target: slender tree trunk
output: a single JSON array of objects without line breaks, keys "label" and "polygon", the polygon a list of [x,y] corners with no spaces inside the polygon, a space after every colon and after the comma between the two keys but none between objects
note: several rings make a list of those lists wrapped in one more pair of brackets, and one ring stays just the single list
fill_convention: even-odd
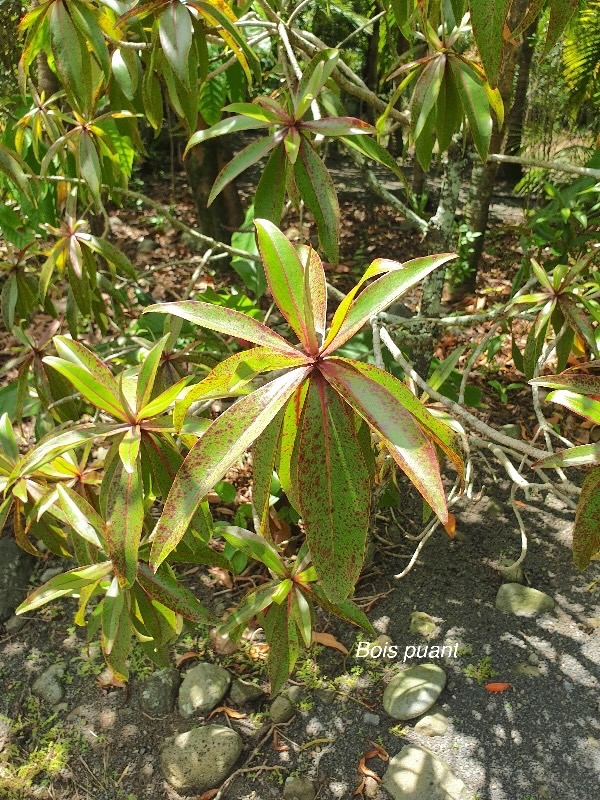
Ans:
[{"label": "slender tree trunk", "polygon": [[[367,52],[364,74],[364,79],[366,84],[373,92],[377,93],[379,76],[378,69],[379,44],[380,28],[380,23],[378,19],[373,26],[371,34],[369,38],[369,44]],[[373,125],[376,121],[377,113],[375,109],[368,107],[366,111],[370,121]]]},{"label": "slender tree trunk", "polygon": [[[531,70],[535,48],[535,36],[539,20],[537,19],[525,32],[523,42],[519,52],[517,68],[518,73],[513,102],[507,121],[507,130],[504,154],[514,156],[519,155],[522,147],[522,139],[527,111],[527,102]],[[511,181],[518,182],[523,174],[523,167],[518,164],[502,164],[498,170],[498,178]]]},{"label": "slender tree trunk", "polygon": [[[469,285],[474,288],[478,268],[485,243],[485,238],[489,217],[489,212],[495,184],[498,166],[494,161],[481,165],[476,160],[472,171],[470,196],[474,202],[467,210],[467,221],[472,234],[476,234],[468,260],[470,274]],[[519,48],[509,38],[504,45],[502,68],[499,76],[498,87],[506,109],[510,107],[513,90],[514,74]],[[506,135],[507,118],[500,129],[495,122],[490,144],[489,153],[501,153]],[[526,12],[529,0],[514,0],[508,22],[508,26],[511,31]]]},{"label": "slender tree trunk", "polygon": [[234,182],[228,185],[209,207],[207,203],[215,178],[232,157],[229,152],[220,140],[213,139],[191,149],[184,162],[189,186],[195,202],[199,228],[202,233],[219,241],[229,243],[233,232],[242,225],[244,218],[243,208]]},{"label": "slender tree trunk", "polygon": [[[444,168],[442,184],[438,206],[435,214],[430,221],[425,239],[429,254],[435,254],[452,251],[455,247],[454,221],[459,200],[462,174],[465,164],[461,146],[457,141],[453,141],[444,156]],[[442,295],[445,282],[445,267],[440,267],[428,276],[423,283],[420,311],[420,315],[426,317],[439,317]],[[416,370],[423,378],[427,379],[438,331],[436,324],[424,324],[415,342],[415,352],[414,361]]]}]

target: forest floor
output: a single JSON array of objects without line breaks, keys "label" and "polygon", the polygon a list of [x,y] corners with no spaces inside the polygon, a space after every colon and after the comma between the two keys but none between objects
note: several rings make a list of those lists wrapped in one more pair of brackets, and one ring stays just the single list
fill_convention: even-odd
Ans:
[{"label": "forest floor", "polygon": [[[401,507],[382,510],[375,550],[355,593],[378,633],[387,635],[402,654],[407,645],[450,645],[457,655],[440,661],[448,680],[437,704],[449,719],[445,733],[431,738],[415,729],[416,720],[398,724],[382,708],[383,689],[403,659],[356,659],[356,643],[366,637],[346,624],[319,615],[317,627],[348,652],[320,644],[301,658],[289,685],[300,686],[292,721],[274,726],[269,716],[270,697],[237,707],[228,699],[210,722],[231,726],[241,734],[245,746],[238,773],[218,800],[269,800],[281,797],[286,776],[299,775],[311,779],[320,800],[355,797],[389,798],[378,782],[386,767],[385,754],[392,757],[408,743],[421,744],[445,760],[467,787],[471,800],[597,800],[600,775],[600,588],[598,563],[582,575],[571,565],[570,542],[573,514],[549,496],[521,500],[530,546],[524,569],[527,584],[552,596],[555,610],[529,619],[502,613],[494,605],[502,579],[494,567],[502,558],[515,559],[520,551],[520,534],[507,499],[509,488],[499,470],[478,458],[476,487],[483,495],[477,502],[462,498],[454,509],[457,535],[451,539],[443,530],[428,541],[410,575],[399,581],[392,576],[403,569],[415,545],[404,535],[418,533],[422,509],[411,489],[403,487]],[[163,780],[158,756],[164,740],[203,721],[183,719],[175,710],[155,717],[144,711],[140,692],[154,670],[141,652],[133,651],[131,684],[124,688],[108,682],[97,646],[86,644],[84,631],[72,625],[74,602],[57,603],[28,616],[22,629],[0,635],[0,765],[8,752],[13,783],[0,788],[16,800],[178,800],[181,796]],[[181,234],[172,230],[156,213],[133,207],[120,210],[111,225],[113,237],[141,271],[148,270],[145,287],[155,301],[180,299],[201,258]],[[328,272],[328,280],[346,292],[372,259],[381,256],[403,260],[425,254],[422,242],[401,228],[397,215],[370,198],[340,187],[342,214],[342,266]],[[476,414],[493,425],[516,424],[523,438],[531,438],[536,427],[528,388],[511,363],[509,336],[500,337],[471,378],[479,393]],[[523,214],[508,196],[496,205],[484,264],[474,296],[446,297],[446,310],[470,313],[487,310],[510,295],[510,282],[522,258],[516,225]],[[256,680],[268,689],[260,633],[230,654],[204,629],[189,629],[173,649],[173,660],[182,674],[199,660],[220,663],[233,675]],[[232,581],[221,573],[192,569],[184,576],[188,585],[218,613],[224,613],[261,574],[254,571]],[[55,664],[63,667],[61,703],[50,710],[30,691],[34,680]],[[488,322],[468,329],[449,328],[438,342],[438,358],[487,332]],[[240,283],[229,271],[200,274],[190,292]],[[183,176],[175,176],[176,214],[193,225],[193,207],[184,200]],[[148,180],[144,192],[170,205],[168,183],[159,176]],[[566,415],[560,420],[566,433],[585,444],[593,433]],[[430,615],[433,625],[425,638],[410,628],[414,611]],[[51,557],[36,567],[30,585],[38,585],[43,571],[66,566]],[[488,679],[511,684],[504,692],[491,693],[483,687]],[[231,514],[225,502],[215,514]],[[300,233],[290,221],[288,235]]]}]

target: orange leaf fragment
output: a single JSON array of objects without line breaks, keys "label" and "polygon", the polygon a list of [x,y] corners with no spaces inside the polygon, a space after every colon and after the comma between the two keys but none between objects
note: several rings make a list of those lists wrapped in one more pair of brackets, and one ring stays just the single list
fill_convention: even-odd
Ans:
[{"label": "orange leaf fragment", "polygon": [[456,516],[449,512],[448,515],[448,522],[443,526],[450,539],[454,539],[456,534]]},{"label": "orange leaf fragment", "polygon": [[345,655],[349,654],[349,650],[331,634],[320,632],[313,632],[312,637],[313,642],[335,649],[341,652]]},{"label": "orange leaf fragment", "polygon": [[216,797],[220,790],[216,788],[217,789],[211,789],[205,792],[196,799],[198,800],[212,800],[212,798]]},{"label": "orange leaf fragment", "polygon": [[242,719],[247,718],[247,714],[233,709],[226,706],[219,706],[213,710],[210,714],[207,719],[209,720],[215,715],[219,713],[225,713],[229,718],[236,719]]},{"label": "orange leaf fragment", "polygon": [[357,772],[361,775],[365,777],[370,777],[379,782],[381,781],[380,777],[373,771],[369,769],[366,765],[366,759],[372,756],[368,753],[360,759]]},{"label": "orange leaf fragment", "polygon": [[372,741],[368,742],[373,748],[373,750],[377,756],[383,761],[389,761],[389,755],[387,751],[380,745]]},{"label": "orange leaf fragment", "polygon": [[498,693],[503,692],[507,690],[511,687],[511,683],[499,682],[493,682],[485,684],[484,688],[489,692]]}]

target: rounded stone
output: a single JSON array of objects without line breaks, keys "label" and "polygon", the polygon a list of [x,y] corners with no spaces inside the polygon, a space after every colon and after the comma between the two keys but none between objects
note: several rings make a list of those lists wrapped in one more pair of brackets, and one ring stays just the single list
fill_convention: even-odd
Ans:
[{"label": "rounded stone", "polygon": [[263,689],[258,685],[238,678],[233,681],[230,693],[230,700],[237,705],[243,705],[247,703],[254,702],[264,697],[265,693]]},{"label": "rounded stone", "polygon": [[241,754],[243,747],[240,735],[230,728],[218,725],[205,725],[180,734],[166,741],[160,755],[161,767],[166,780],[177,790],[192,790],[200,792],[219,786],[230,774]]},{"label": "rounded stone", "polygon": [[275,724],[287,722],[293,718],[296,712],[296,710],[292,702],[285,695],[280,695],[275,698],[271,704],[269,712],[272,720]]},{"label": "rounded stone", "polygon": [[429,710],[437,700],[446,684],[446,674],[437,664],[427,663],[413,666],[393,677],[384,691],[383,704],[385,711],[392,717],[399,720],[409,720],[420,716]]},{"label": "rounded stone", "polygon": [[188,718],[194,715],[200,715],[208,713],[217,706],[226,694],[231,682],[231,676],[227,671],[218,665],[202,662],[197,665],[187,672],[179,689],[178,702],[179,711],[182,716]]},{"label": "rounded stone", "polygon": [[171,713],[174,707],[181,681],[181,677],[177,669],[163,669],[155,672],[143,681],[141,685],[140,704],[142,710],[151,715],[165,715]]},{"label": "rounded stone", "polygon": [[505,583],[499,588],[496,599],[496,609],[504,613],[510,613],[520,617],[533,617],[543,612],[550,611],[554,608],[554,600],[548,595],[538,590],[524,586],[518,583]]},{"label": "rounded stone", "polygon": [[448,717],[445,711],[441,708],[432,708],[429,713],[422,717],[415,725],[414,730],[419,733],[431,737],[442,736],[446,733],[448,726]]},{"label": "rounded stone", "polygon": [[474,794],[467,789],[462,780],[454,774],[448,764],[426,748],[412,744],[408,744],[390,760],[387,770],[383,778],[382,785],[394,800],[455,800],[472,800]]},{"label": "rounded stone", "polygon": [[283,790],[282,800],[314,800],[316,796],[316,792],[312,783],[309,779],[302,777],[291,776],[286,779]]},{"label": "rounded stone", "polygon": [[59,680],[64,676],[65,668],[62,663],[56,663],[43,672],[32,685],[32,693],[38,697],[45,703],[50,706],[54,706],[61,701],[64,695],[64,690]]}]

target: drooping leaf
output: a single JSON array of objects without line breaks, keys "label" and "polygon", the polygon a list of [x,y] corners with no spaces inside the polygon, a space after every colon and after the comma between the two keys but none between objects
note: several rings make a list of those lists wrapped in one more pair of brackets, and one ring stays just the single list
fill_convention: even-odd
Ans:
[{"label": "drooping leaf", "polygon": [[269,503],[271,482],[276,460],[278,453],[285,410],[281,409],[271,424],[255,440],[252,450],[252,499],[254,508],[260,523],[260,534],[270,540]]},{"label": "drooping leaf", "polygon": [[120,462],[113,473],[107,500],[107,512],[106,539],[108,550],[121,585],[130,587],[135,581],[138,565],[138,551],[144,519],[144,514],[141,471],[139,462],[131,473]]},{"label": "drooping leaf", "polygon": [[285,131],[278,131],[274,135],[265,137],[248,145],[241,151],[229,162],[225,165],[218,175],[211,190],[207,203],[209,207],[214,200],[227,185],[246,169],[255,164],[268,154],[284,139]]},{"label": "drooping leaf", "polygon": [[280,143],[272,152],[263,170],[256,189],[255,200],[255,217],[265,219],[277,225],[280,223],[284,205],[287,176],[287,168],[288,162],[286,155],[284,144]]},{"label": "drooping leaf", "polygon": [[286,605],[272,604],[264,617],[265,637],[269,645],[268,668],[271,686],[271,693],[275,694],[280,691],[293,669],[299,652],[298,641],[298,636],[294,619],[288,616]]},{"label": "drooping leaf", "polygon": [[488,153],[493,124],[488,98],[484,86],[484,82],[477,72],[458,57],[450,57],[449,61],[458,95],[465,115],[468,121],[475,145],[482,160],[486,161]]},{"label": "drooping leaf", "polygon": [[332,603],[325,594],[320,586],[313,586],[311,591],[316,597],[319,604],[329,612],[350,623],[358,626],[375,636],[375,631],[362,609],[350,600],[346,600],[336,603]]},{"label": "drooping leaf", "polygon": [[352,422],[337,393],[317,374],[311,379],[300,423],[300,443],[298,451],[298,499],[313,562],[325,592],[332,602],[344,601],[353,590],[362,567],[368,524],[371,494],[369,476]]},{"label": "drooping leaf", "polygon": [[496,86],[500,70],[502,53],[504,28],[511,0],[470,0],[470,6],[471,18],[475,40],[482,59],[487,78],[491,86]]},{"label": "drooping leaf", "polygon": [[576,565],[580,570],[586,569],[592,557],[600,552],[600,467],[595,467],[587,475],[582,486],[582,490],[577,507],[573,536],[573,558]]},{"label": "drooping leaf", "polygon": [[565,30],[571,19],[579,7],[579,0],[550,0],[550,16],[546,41],[543,52],[543,56],[547,55],[558,41]]},{"label": "drooping leaf", "polygon": [[294,165],[294,177],[299,192],[307,207],[313,215],[316,221],[321,249],[332,263],[337,264],[339,260],[339,209],[336,191],[330,175],[323,162],[308,139],[303,137],[301,142],[297,160]]},{"label": "drooping leaf", "polygon": [[104,549],[103,538],[105,524],[101,517],[85,499],[67,485],[58,484],[57,491],[61,506],[66,518],[76,535],[82,537],[100,549]]},{"label": "drooping leaf", "polygon": [[190,83],[189,60],[189,55],[192,44],[192,24],[190,15],[184,4],[177,0],[173,0],[160,15],[158,29],[162,49],[173,70],[185,87],[189,88]]},{"label": "drooping leaf", "polygon": [[392,393],[381,380],[375,380],[349,368],[337,359],[328,359],[321,363],[321,373],[341,395],[386,443],[393,457],[444,524],[447,520],[447,509],[437,456],[431,442],[407,409],[398,400],[397,393]]},{"label": "drooping leaf", "polygon": [[307,130],[317,135],[320,134],[326,136],[335,137],[374,134],[378,131],[373,126],[359,119],[352,117],[328,117],[320,119],[302,122],[301,127],[302,130]]},{"label": "drooping leaf", "polygon": [[[557,389],[565,389],[585,395],[600,395],[600,377],[593,374],[588,374],[578,369],[569,371],[559,375],[551,375],[532,379],[530,382],[537,385]],[[580,365],[583,367],[590,365]]]},{"label": "drooping leaf", "polygon": [[142,562],[139,566],[137,581],[147,595],[154,600],[171,609],[185,618],[198,623],[214,622],[214,615],[200,603],[192,592],[177,581],[168,568],[164,568],[155,573]]},{"label": "drooping leaf", "polygon": [[308,370],[300,367],[293,370],[258,389],[250,395],[242,398],[217,418],[187,456],[175,479],[154,534],[151,557],[151,564],[155,569],[174,548],[184,535],[203,497],[249,447],[265,428],[305,378]]},{"label": "drooping leaf", "polygon": [[236,548],[249,555],[254,559],[260,561],[269,569],[275,573],[278,577],[284,577],[286,572],[283,564],[275,547],[269,543],[263,538],[257,534],[237,526],[219,526],[218,532],[222,534],[225,539]]},{"label": "drooping leaf", "polygon": [[551,402],[555,402],[584,417],[597,425],[600,425],[600,400],[593,399],[588,396],[584,396],[568,390],[558,390],[550,393],[546,396],[546,401]]},{"label": "drooping leaf", "polygon": [[543,468],[578,466],[586,466],[596,464],[600,464],[600,444],[589,444],[574,447],[558,452],[539,461],[533,466],[539,466]]}]

